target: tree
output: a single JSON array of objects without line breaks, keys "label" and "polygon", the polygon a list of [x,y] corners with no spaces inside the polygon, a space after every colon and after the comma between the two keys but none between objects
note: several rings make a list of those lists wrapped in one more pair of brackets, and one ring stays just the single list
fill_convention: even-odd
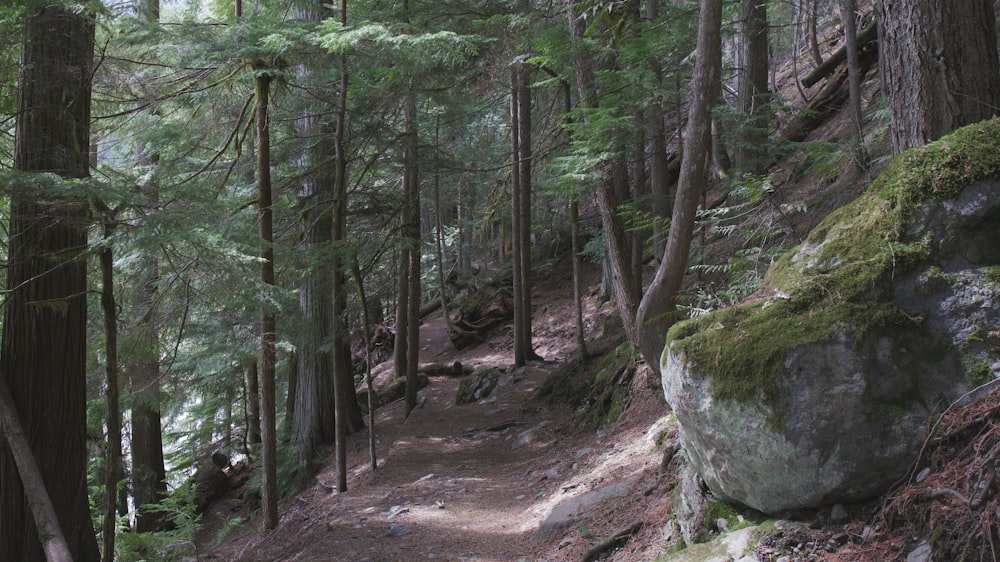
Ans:
[{"label": "tree", "polygon": [[695,216],[699,199],[707,183],[707,162],[711,141],[711,106],[716,97],[721,71],[721,0],[702,0],[699,18],[697,54],[689,104],[688,125],[676,198],[664,257],[650,286],[641,301],[636,320],[636,330],[639,335],[639,348],[648,365],[659,366],[667,329],[675,321],[676,297],[681,288],[687,264],[694,230]]},{"label": "tree", "polygon": [[[420,302],[421,298],[421,264],[422,246],[420,220],[420,203],[419,140],[416,125],[416,94],[412,89],[407,93],[404,103],[404,118],[405,124],[403,156],[403,178],[405,205],[403,212],[403,221],[404,251],[401,259],[406,260],[405,268],[406,276],[401,282],[400,307],[407,306],[404,316],[406,323],[401,328],[397,322],[397,344],[399,340],[398,332],[403,331],[406,342],[404,348],[406,352],[404,369],[406,381],[405,416],[409,415],[416,406],[417,398],[417,374],[419,351]],[[402,286],[405,282],[405,296]]]},{"label": "tree", "polygon": [[[338,477],[338,492],[347,491],[346,437],[351,426],[363,427],[358,408],[351,361],[348,322],[345,314],[347,300],[345,287],[347,266],[344,245],[346,238],[346,208],[348,193],[348,174],[345,141],[345,131],[347,124],[347,96],[348,80],[346,55],[340,57],[340,75],[334,141],[334,175],[331,212],[331,242],[336,245],[332,248],[332,341],[334,376],[336,455]],[[347,26],[347,0],[341,0],[340,10],[341,24]]]},{"label": "tree", "polygon": [[[309,144],[301,147],[303,168],[311,171],[303,176],[299,197],[302,208],[302,220],[305,224],[302,235],[302,243],[315,266],[309,268],[305,273],[299,293],[299,303],[303,326],[299,332],[297,357],[299,362],[294,409],[293,440],[298,446],[299,464],[306,468],[302,480],[314,472],[318,449],[321,444],[335,443],[335,412],[334,371],[330,337],[334,324],[333,312],[332,271],[328,257],[333,229],[331,203],[334,182],[325,168],[318,165],[329,153],[329,139],[323,133],[318,110],[307,105],[305,114],[296,120],[297,133],[306,139]],[[305,62],[299,66],[299,79],[307,88],[317,70],[312,63]],[[300,18],[320,21],[320,3],[301,8]],[[339,169],[339,160],[335,166]]]},{"label": "tree", "polygon": [[863,129],[863,119],[862,110],[860,66],[858,48],[856,5],[854,0],[840,0],[840,8],[844,27],[846,59],[849,73],[849,105],[850,115],[855,131],[855,148],[860,153],[860,146]]},{"label": "tree", "polygon": [[[277,497],[276,402],[275,378],[276,356],[276,315],[269,302],[263,302],[260,320],[261,351],[260,356],[260,376],[262,461],[262,497],[263,525],[265,529],[274,529],[278,523]],[[271,178],[269,104],[273,67],[272,61],[257,60],[252,62],[256,108],[258,209],[258,224],[261,247],[260,272],[262,285],[269,288],[275,285],[273,218],[273,204]]]},{"label": "tree", "polygon": [[122,476],[122,436],[119,379],[117,306],[115,296],[113,252],[110,243],[111,236],[115,228],[115,213],[100,202],[104,235],[103,246],[100,250],[99,260],[102,278],[101,297],[101,304],[105,325],[106,355],[105,359],[107,410],[107,448],[105,474],[105,505],[102,528],[103,558],[104,562],[113,562],[115,550],[115,539],[117,531],[118,484]]},{"label": "tree", "polygon": [[767,150],[769,133],[768,122],[768,85],[769,53],[767,7],[766,0],[742,0],[740,6],[740,62],[738,70],[738,109],[746,118],[741,137],[737,143],[734,152],[734,163],[740,171],[755,174],[763,174],[769,164]]},{"label": "tree", "polygon": [[[634,276],[632,258],[624,221],[619,212],[619,207],[629,195],[628,171],[625,156],[625,141],[616,140],[607,149],[603,163],[604,170],[597,186],[597,198],[605,239],[605,275],[614,292],[617,306],[625,328],[626,339],[634,345],[638,343],[635,320],[641,288],[640,283]],[[576,2],[567,0],[566,5],[572,49],[575,54],[574,59],[577,88],[581,97],[580,104],[584,109],[593,110],[600,108],[599,86],[592,61],[579,50],[585,34],[585,21],[577,12]]]},{"label": "tree", "polygon": [[927,2],[920,0],[877,0],[877,15],[879,26],[879,61],[883,87],[890,111],[892,146],[895,153],[935,140],[955,128],[991,117],[1000,105],[1000,65],[997,54],[997,39],[994,6],[990,0],[942,0],[938,2]]},{"label": "tree", "polygon": [[[86,359],[87,229],[90,222],[89,205],[82,197],[62,194],[64,188],[46,194],[43,182],[26,175],[12,193],[6,295],[0,351],[0,376],[6,381],[74,560],[87,562],[100,559],[89,508],[86,483]],[[14,164],[16,171],[54,174],[61,177],[78,179],[89,177],[91,86],[93,67],[94,25],[86,9],[47,5],[31,13],[25,22],[16,129]],[[5,558],[21,561],[44,560],[44,554],[9,447],[3,445],[0,453],[0,550]]]},{"label": "tree", "polygon": [[[131,487],[135,508],[134,528],[136,532],[148,532],[154,530],[161,520],[161,514],[143,507],[158,502],[167,496],[166,472],[163,454],[162,424],[160,406],[161,401],[158,293],[159,261],[154,254],[147,254],[141,259],[140,272],[137,276],[138,288],[133,292],[134,298],[131,332],[131,359],[124,364],[132,394],[131,417]],[[159,25],[159,0],[141,0],[138,8],[140,19],[147,25]],[[141,216],[148,217],[157,211],[159,204],[157,187],[153,179],[146,190],[148,201],[137,206]],[[149,166],[154,171],[159,155],[148,148],[140,151],[140,165]]]},{"label": "tree", "polygon": [[514,367],[522,366],[530,359],[539,359],[532,346],[531,273],[531,247],[532,135],[530,70],[523,60],[517,60],[511,67],[511,113],[512,167],[511,171],[512,199],[512,290],[514,305]]}]

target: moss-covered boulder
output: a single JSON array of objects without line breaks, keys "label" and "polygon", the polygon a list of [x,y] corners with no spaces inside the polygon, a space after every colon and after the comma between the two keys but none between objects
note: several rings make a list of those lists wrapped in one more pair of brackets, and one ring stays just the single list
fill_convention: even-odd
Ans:
[{"label": "moss-covered boulder", "polygon": [[687,456],[711,489],[721,497],[770,513],[863,499],[882,492],[909,469],[918,452],[926,419],[1000,373],[1000,138],[1000,121],[994,120],[961,129],[939,141],[898,156],[860,198],[825,219],[799,247],[771,266],[761,300],[678,324],[670,332],[660,367],[665,395],[675,412]]},{"label": "moss-covered boulder", "polygon": [[456,395],[455,404],[458,405],[472,403],[487,398],[492,395],[499,382],[500,374],[496,369],[488,367],[482,367],[475,370],[466,378],[460,382]]}]

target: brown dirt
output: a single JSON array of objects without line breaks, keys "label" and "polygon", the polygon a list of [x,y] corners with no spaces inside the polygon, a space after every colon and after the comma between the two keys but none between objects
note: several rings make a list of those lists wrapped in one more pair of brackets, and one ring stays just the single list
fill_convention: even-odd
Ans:
[{"label": "brown dirt", "polygon": [[[430,376],[430,386],[420,391],[418,408],[404,421],[401,401],[379,409],[376,418],[378,468],[372,475],[367,431],[350,436],[348,444],[348,492],[335,493],[336,472],[332,462],[318,474],[315,485],[280,503],[281,520],[278,529],[262,532],[256,513],[215,547],[201,546],[202,559],[241,560],[358,560],[381,561],[419,559],[467,561],[580,560],[591,548],[626,528],[633,527],[630,540],[610,560],[650,559],[661,552],[663,524],[670,514],[669,493],[674,479],[660,476],[661,454],[654,453],[657,430],[650,425],[668,413],[658,390],[648,388],[646,376],[635,376],[636,399],[613,429],[598,431],[581,427],[570,405],[539,401],[533,395],[548,374],[575,356],[570,280],[565,274],[546,275],[535,295],[535,350],[548,360],[513,371],[510,338],[502,331],[485,343],[459,353],[450,346],[446,321],[438,315],[421,326],[421,362],[446,362],[460,359],[464,365],[492,365],[503,373],[497,393],[475,404],[453,405],[460,378]],[[629,482],[628,494],[580,509],[580,521],[535,543],[531,535],[553,509],[571,499],[618,482]],[[222,519],[239,515],[220,506],[207,514],[199,545],[215,543]],[[599,337],[608,310],[596,310],[593,297],[587,299],[588,338]],[[389,365],[383,365],[376,373],[385,378]]]}]

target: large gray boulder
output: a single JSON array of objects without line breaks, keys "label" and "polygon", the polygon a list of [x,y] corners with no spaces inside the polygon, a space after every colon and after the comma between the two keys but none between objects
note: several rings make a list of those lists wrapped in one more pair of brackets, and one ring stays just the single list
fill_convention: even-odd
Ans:
[{"label": "large gray boulder", "polygon": [[868,498],[884,491],[907,472],[918,455],[927,419],[1000,375],[1000,181],[1000,122],[992,121],[967,127],[929,146],[900,155],[858,200],[828,217],[801,246],[774,264],[765,281],[765,298],[676,325],[669,333],[660,369],[666,398],[676,413],[683,446],[694,467],[715,494],[770,514]]}]

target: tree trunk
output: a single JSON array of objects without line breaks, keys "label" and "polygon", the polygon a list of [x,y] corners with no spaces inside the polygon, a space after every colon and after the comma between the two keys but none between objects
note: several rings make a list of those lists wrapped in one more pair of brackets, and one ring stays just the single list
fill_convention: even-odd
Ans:
[{"label": "tree trunk", "polygon": [[511,68],[512,203],[512,281],[514,308],[514,367],[523,366],[527,360],[537,358],[532,349],[531,324],[531,246],[530,242],[531,228],[531,106],[530,72],[522,62],[516,62]]},{"label": "tree trunk", "polygon": [[102,526],[103,558],[104,562],[113,562],[115,551],[115,541],[117,529],[117,517],[118,483],[121,478],[122,456],[122,440],[121,413],[119,397],[117,308],[114,293],[114,276],[113,255],[110,243],[110,237],[115,228],[111,211],[107,210],[108,216],[104,217],[104,246],[100,253],[100,260],[102,280],[101,302],[105,325],[106,355],[105,360],[107,410],[107,445],[104,518]]},{"label": "tree trunk", "polygon": [[840,9],[844,27],[845,41],[845,50],[848,69],[849,99],[848,105],[850,116],[854,130],[852,145],[856,157],[863,163],[863,121],[861,91],[861,71],[858,47],[858,38],[855,0],[840,0]]},{"label": "tree trunk", "polygon": [[817,31],[818,23],[818,18],[817,14],[818,8],[818,0],[804,0],[810,4],[809,14],[807,23],[809,44],[810,52],[816,65],[822,64],[822,58],[818,43],[818,35]]},{"label": "tree trunk", "polygon": [[[262,303],[260,322],[261,337],[260,374],[262,465],[262,508],[264,529],[275,529],[278,523],[277,495],[276,402],[275,379],[276,355],[276,315],[267,303]],[[269,114],[270,76],[263,72],[255,77],[257,152],[258,216],[259,237],[262,245],[260,273],[262,284],[272,288],[275,284],[273,237],[273,218],[270,169]]]},{"label": "tree trunk", "polygon": [[953,129],[991,117],[1000,103],[1000,65],[998,61],[996,26],[993,2],[989,0],[942,0],[934,3],[921,0],[877,0],[879,27],[879,61],[883,87],[890,110],[893,151],[897,153],[939,138]]},{"label": "tree trunk", "polygon": [[[338,93],[337,119],[334,140],[334,175],[332,203],[332,217],[330,238],[334,245],[332,256],[332,302],[333,306],[332,333],[335,409],[335,438],[338,492],[347,491],[346,437],[348,433],[349,415],[353,413],[360,419],[355,390],[350,355],[349,337],[344,313],[346,308],[345,269],[342,247],[345,239],[346,202],[347,198],[347,159],[345,147],[346,112],[348,80],[346,56],[342,56],[340,62],[340,81]],[[347,26],[346,0],[341,0],[341,25]],[[349,405],[353,405],[354,412],[349,411]]]},{"label": "tree trunk", "polygon": [[[44,193],[29,183],[11,191],[5,301],[0,346],[0,375],[5,381],[63,531],[73,560],[86,562],[100,559],[89,507],[86,479],[86,358],[87,230],[90,220],[87,202]],[[50,172],[65,178],[83,178],[89,176],[89,133],[94,34],[92,19],[84,10],[47,5],[29,14],[25,20],[13,168],[26,172]],[[9,446],[0,444],[0,551],[7,560],[42,561],[46,556]]]},{"label": "tree trunk", "polygon": [[[618,213],[618,206],[628,193],[628,173],[624,155],[619,153],[606,163],[609,169],[599,184],[597,197],[605,236],[605,280],[609,282],[616,299],[616,304],[623,321],[626,337],[633,345],[637,343],[637,334],[635,330],[635,318],[641,282],[633,279],[631,260],[625,227],[621,217]],[[576,80],[583,107],[592,108],[597,107],[599,103],[594,72],[589,60],[582,56],[576,56]],[[584,21],[576,15],[576,2],[567,0],[570,32],[574,42],[580,41],[584,33]]]},{"label": "tree trunk", "polygon": [[0,377],[0,433],[3,437],[2,445],[8,447],[16,464],[23,487],[26,500],[29,505],[38,534],[46,559],[50,562],[72,562],[73,558],[71,554],[41,472],[19,419],[17,410],[4,379]]},{"label": "tree trunk", "polygon": [[166,475],[163,455],[162,432],[160,409],[160,379],[157,295],[158,261],[153,257],[147,257],[142,266],[132,317],[136,319],[130,335],[133,351],[126,366],[132,397],[131,420],[131,453],[132,457],[131,486],[135,510],[135,532],[149,532],[155,530],[163,519],[162,514],[145,509],[146,505],[157,503],[167,496]]},{"label": "tree trunk", "polygon": [[622,189],[618,186],[628,183],[625,157],[620,155],[613,158],[609,165],[611,169],[602,180],[598,188],[598,202],[606,244],[606,258],[610,264],[611,286],[615,296],[617,308],[622,319],[626,338],[632,346],[638,346],[638,341],[635,320],[640,295],[636,282],[632,277],[631,261],[625,225],[617,210],[621,202],[618,193]]},{"label": "tree trunk", "polygon": [[589,354],[586,344],[583,320],[582,299],[582,280],[580,250],[580,232],[578,202],[575,196],[570,204],[571,238],[574,294],[575,328],[576,341],[580,355],[581,365],[585,365],[589,359]]},{"label": "tree trunk", "polygon": [[740,13],[741,30],[740,45],[741,57],[738,84],[738,99],[739,109],[745,119],[734,153],[735,165],[739,171],[757,175],[765,173],[769,162],[767,149],[769,140],[768,78],[769,58],[768,25],[766,7],[766,0],[741,0]]},{"label": "tree trunk", "polygon": [[[244,365],[245,407],[246,407],[247,441],[250,447],[261,443],[260,389],[258,369],[258,362],[254,360]],[[247,453],[249,456],[250,452],[248,449]]]},{"label": "tree trunk", "polygon": [[366,292],[359,262],[356,255],[353,257],[352,271],[362,309],[362,320],[365,356],[365,380],[367,391],[367,410],[369,414],[369,448],[372,476],[377,470],[374,393],[372,378],[371,341],[370,327],[371,323]]},{"label": "tree trunk", "polygon": [[658,368],[668,328],[676,319],[676,297],[681,287],[686,269],[693,233],[698,200],[707,183],[707,160],[711,139],[711,106],[716,97],[721,71],[721,0],[702,0],[699,19],[697,52],[689,106],[688,126],[676,199],[664,259],[639,306],[636,322],[641,352],[648,365]]},{"label": "tree trunk", "polygon": [[[131,419],[131,488],[134,505],[134,530],[141,533],[156,530],[163,519],[163,514],[144,509],[146,505],[157,503],[167,496],[166,475],[163,453],[161,412],[158,309],[156,305],[159,276],[159,262],[156,256],[145,256],[141,263],[131,318],[136,322],[128,334],[133,343],[130,356],[123,365],[132,396]],[[160,0],[142,0],[139,4],[139,16],[148,25],[159,25]],[[155,182],[151,182],[146,192],[150,201],[139,209],[142,214],[148,216],[159,208],[159,196]],[[151,147],[143,147],[140,163],[154,168],[159,156]]]},{"label": "tree trunk", "polygon": [[406,201],[404,233],[406,248],[406,277],[400,283],[406,283],[406,324],[404,328],[397,327],[397,331],[405,328],[405,375],[407,380],[405,402],[405,417],[409,415],[416,406],[417,398],[417,371],[419,352],[420,297],[421,253],[420,216],[420,185],[418,161],[418,136],[416,128],[416,94],[411,90],[405,99],[404,170],[404,186]]}]

